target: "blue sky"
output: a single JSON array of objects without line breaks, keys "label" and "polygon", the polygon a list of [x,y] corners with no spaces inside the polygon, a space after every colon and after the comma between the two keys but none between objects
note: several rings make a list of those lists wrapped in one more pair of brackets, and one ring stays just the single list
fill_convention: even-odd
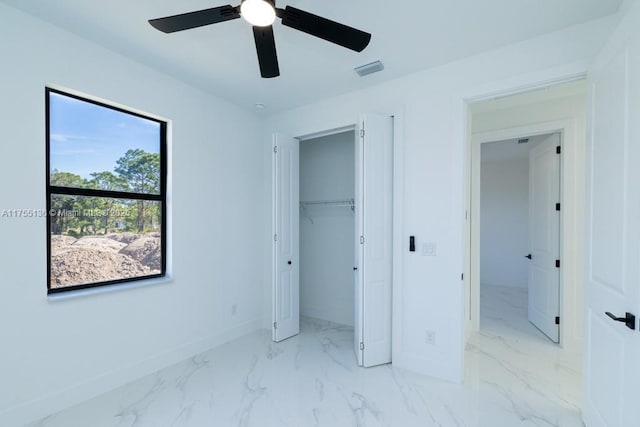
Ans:
[{"label": "blue sky", "polygon": [[92,172],[113,171],[116,166],[116,161],[130,149],[141,149],[150,153],[159,153],[160,143],[160,124],[156,122],[131,115],[52,92],[50,92],[50,163],[51,171],[56,170],[74,173],[88,179]]}]

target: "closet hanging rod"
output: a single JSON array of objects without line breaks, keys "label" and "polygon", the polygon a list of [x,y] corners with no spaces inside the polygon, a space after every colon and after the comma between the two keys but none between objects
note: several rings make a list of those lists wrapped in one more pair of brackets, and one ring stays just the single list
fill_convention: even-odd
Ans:
[{"label": "closet hanging rod", "polygon": [[351,206],[349,207],[355,206],[355,199],[346,199],[344,200],[330,200],[308,201],[301,201],[299,206],[303,207],[313,205],[339,206]]}]

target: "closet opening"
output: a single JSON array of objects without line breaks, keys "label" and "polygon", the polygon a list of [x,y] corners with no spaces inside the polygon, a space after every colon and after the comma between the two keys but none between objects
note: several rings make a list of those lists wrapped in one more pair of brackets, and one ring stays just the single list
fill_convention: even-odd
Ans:
[{"label": "closet opening", "polygon": [[300,166],[299,189],[300,211],[299,236],[300,248],[300,315],[303,322],[325,322],[337,326],[354,327],[354,275],[357,270],[355,237],[356,229],[355,200],[355,152],[356,138],[355,129],[343,132],[300,141]]},{"label": "closet opening", "polygon": [[357,125],[330,132],[295,138],[276,132],[273,138],[273,183],[272,187],[273,215],[272,338],[277,343],[299,334],[306,318],[310,320],[309,327],[317,327],[319,322],[347,333],[339,341],[351,340],[358,366],[368,367],[391,362],[392,331],[393,233],[393,204],[394,116],[365,114]]}]

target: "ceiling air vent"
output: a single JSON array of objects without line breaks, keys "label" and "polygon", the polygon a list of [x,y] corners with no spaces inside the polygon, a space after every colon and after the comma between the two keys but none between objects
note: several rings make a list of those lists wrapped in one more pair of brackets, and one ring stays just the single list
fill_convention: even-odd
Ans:
[{"label": "ceiling air vent", "polygon": [[522,138],[517,141],[518,144],[525,144],[529,142],[529,138]]},{"label": "ceiling air vent", "polygon": [[354,68],[355,72],[361,77],[378,72],[384,70],[384,66],[382,62],[378,60],[378,61],[373,62]]}]

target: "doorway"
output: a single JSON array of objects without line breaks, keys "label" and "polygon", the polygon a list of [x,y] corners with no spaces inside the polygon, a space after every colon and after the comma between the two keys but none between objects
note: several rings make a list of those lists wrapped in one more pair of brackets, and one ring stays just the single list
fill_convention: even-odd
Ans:
[{"label": "doorway", "polygon": [[[570,364],[581,365],[584,331],[583,316],[584,238],[585,166],[586,124],[586,84],[584,80],[576,80],[518,94],[481,100],[468,104],[469,133],[467,166],[468,188],[468,220],[466,224],[467,241],[469,250],[465,268],[467,308],[467,339],[480,330],[480,223],[481,146],[492,141],[514,140],[552,134],[560,134],[562,148],[560,159],[562,174],[560,179],[561,209],[559,215],[561,225],[560,254],[559,345],[562,350],[561,355]],[[529,263],[524,257],[521,262]]]},{"label": "doorway", "polygon": [[[391,362],[392,327],[393,235],[393,193],[394,135],[393,116],[366,114],[355,126],[294,138],[279,134],[273,136],[273,229],[274,233],[272,291],[273,340],[278,342],[296,335],[300,332],[300,315],[332,317],[347,325],[349,311],[343,302],[337,304],[332,289],[342,295],[348,292],[339,283],[330,285],[313,283],[328,277],[339,278],[338,282],[347,283],[344,268],[346,264],[351,270],[351,292],[345,301],[353,301],[354,352],[358,365],[367,367]],[[319,235],[318,230],[308,229],[316,224],[318,210],[333,211],[333,216],[338,215],[336,209],[345,207],[351,210],[355,223],[343,217],[340,228],[343,232],[351,228],[352,254],[344,256],[331,265],[324,263],[319,248],[330,249],[336,242],[329,242],[322,237],[323,244],[316,246],[303,239]],[[351,138],[355,141],[352,168],[343,165],[343,172],[337,173],[326,169],[342,149],[344,156],[350,157],[344,144],[336,151],[327,148],[343,143]],[[349,170],[354,171],[352,192],[342,187],[349,182]],[[339,253],[346,254],[350,245],[342,245]],[[308,283],[309,289],[301,286],[301,277]],[[325,186],[329,173],[334,183]],[[301,160],[309,170],[301,172]],[[350,238],[341,232],[339,241]],[[324,253],[324,261],[335,256]]]},{"label": "doorway", "polygon": [[560,182],[561,134],[555,133],[481,143],[480,227],[480,330],[518,332],[541,338],[545,337],[555,343],[559,343],[560,293],[559,259],[560,255]]},{"label": "doorway", "polygon": [[[507,96],[496,96],[468,103],[468,155],[467,159],[468,219],[466,226],[468,249],[465,269],[467,306],[467,332],[465,360],[470,373],[468,364],[483,363],[488,359],[513,372],[528,377],[527,390],[554,390],[554,399],[568,402],[575,408],[580,408],[583,336],[583,283],[584,259],[583,244],[585,188],[586,102],[586,86],[584,80],[577,80]],[[548,154],[560,162],[559,195],[549,207],[549,199],[544,204],[547,215],[557,215],[560,231],[559,257],[553,260],[551,271],[559,276],[558,301],[559,325],[555,324],[555,315],[544,316],[558,332],[558,345],[544,335],[529,322],[529,290],[501,287],[488,298],[481,284],[482,245],[482,237],[491,238],[491,233],[482,236],[481,178],[484,171],[481,159],[482,152],[494,142],[511,140],[518,147],[518,139],[530,139],[524,145],[536,143],[536,138],[547,139],[555,135],[557,140],[549,143]],[[525,256],[531,254],[533,260],[542,259],[532,248],[538,244],[527,243],[508,252],[510,259],[503,254],[497,260],[503,270],[518,267],[517,276],[529,286],[532,263]],[[530,173],[521,173],[521,191],[529,187]],[[511,379],[500,377],[496,382],[501,387],[511,387]],[[523,160],[519,167],[531,166]],[[555,203],[560,203],[560,211],[555,211]],[[529,210],[520,209],[521,216]],[[521,203],[531,198],[521,197]],[[497,191],[495,197],[504,195]],[[559,259],[559,269],[554,263]],[[560,155],[555,154],[559,145]],[[465,382],[475,378],[466,377]]]}]

